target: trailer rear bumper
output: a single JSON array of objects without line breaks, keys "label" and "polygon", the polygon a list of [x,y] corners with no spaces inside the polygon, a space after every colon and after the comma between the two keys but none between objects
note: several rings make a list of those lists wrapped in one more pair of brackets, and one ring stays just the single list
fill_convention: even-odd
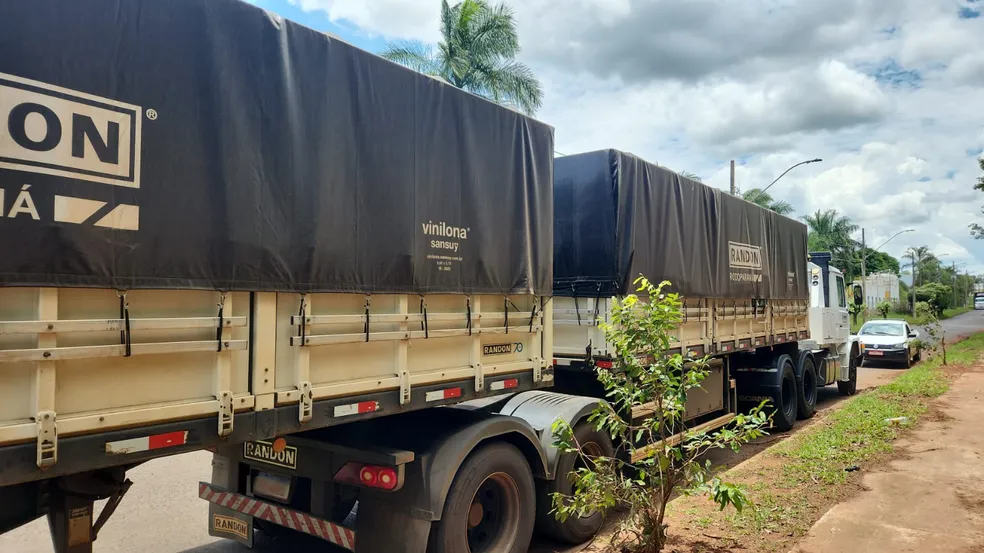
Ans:
[{"label": "trailer rear bumper", "polygon": [[199,482],[199,497],[215,505],[222,507],[227,514],[213,513],[209,520],[209,534],[232,539],[252,545],[252,539],[254,520],[259,519],[319,538],[350,551],[355,551],[356,535],[355,531],[346,527],[312,515],[255,498],[228,491],[208,483]]}]

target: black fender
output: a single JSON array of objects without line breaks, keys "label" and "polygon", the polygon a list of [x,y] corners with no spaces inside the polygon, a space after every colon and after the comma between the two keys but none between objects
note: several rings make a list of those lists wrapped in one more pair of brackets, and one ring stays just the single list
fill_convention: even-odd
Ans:
[{"label": "black fender", "polygon": [[485,443],[493,441],[504,441],[514,445],[526,456],[535,477],[546,477],[547,460],[539,445],[539,438],[534,430],[525,420],[486,411],[452,406],[432,410],[441,413],[440,424],[407,425],[401,428],[404,434],[400,445],[414,450],[415,460],[405,466],[404,486],[398,491],[390,493],[365,488],[360,494],[356,522],[356,553],[377,553],[383,551],[398,551],[406,553],[426,553],[432,521],[440,520],[447,495],[460,466],[471,452]]},{"label": "black fender", "polygon": [[555,476],[556,468],[562,453],[554,445],[555,439],[552,429],[555,420],[563,420],[572,427],[588,417],[604,400],[591,397],[570,395],[549,391],[534,390],[517,394],[500,410],[502,414],[520,418],[528,422],[538,434],[540,450],[545,454],[545,474],[540,477],[551,481]]},{"label": "black fender", "polygon": [[458,469],[468,455],[483,443],[494,440],[506,441],[516,446],[526,456],[535,477],[546,478],[547,462],[545,454],[540,447],[540,438],[528,422],[519,418],[492,413],[448,407],[440,408],[444,416],[456,422],[441,428],[406,428],[407,432],[420,432],[422,449],[408,448],[414,450],[415,460],[405,466],[404,486],[397,492],[391,493],[365,490],[363,494],[367,500],[378,498],[389,506],[416,518],[429,521],[436,521],[440,519],[446,497]]}]

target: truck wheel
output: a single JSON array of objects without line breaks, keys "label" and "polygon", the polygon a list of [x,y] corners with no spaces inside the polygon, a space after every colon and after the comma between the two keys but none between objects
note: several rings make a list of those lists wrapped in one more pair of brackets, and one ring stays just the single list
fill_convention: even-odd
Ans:
[{"label": "truck wheel", "polygon": [[773,418],[773,428],[779,431],[789,431],[793,426],[798,414],[798,388],[793,367],[793,362],[788,356],[782,355],[777,363],[779,374],[779,386],[773,397],[773,405],[776,409]]},{"label": "truck wheel", "polygon": [[[542,532],[559,541],[571,544],[580,544],[594,536],[601,528],[604,521],[602,513],[596,513],[583,517],[571,517],[562,523],[553,515],[553,493],[559,493],[570,496],[573,492],[573,483],[569,474],[578,469],[587,467],[589,462],[576,453],[565,453],[558,459],[556,478],[551,481],[538,482],[537,509],[538,527]],[[611,457],[615,454],[610,436],[587,422],[582,422],[574,427],[574,436],[584,455],[591,457]]]},{"label": "truck wheel", "polygon": [[849,381],[838,381],[837,384],[839,393],[844,396],[852,396],[856,394],[857,388],[857,358],[856,351],[854,349],[849,356]]},{"label": "truck wheel", "polygon": [[912,359],[909,354],[908,350],[907,349],[905,356],[903,363],[902,361],[903,368],[907,369],[911,368],[912,364]]},{"label": "truck wheel", "polygon": [[799,393],[797,398],[798,412],[799,419],[810,419],[815,413],[818,392],[817,377],[814,360],[810,357],[806,357],[803,364],[802,376],[798,390]]},{"label": "truck wheel", "polygon": [[458,470],[448,494],[441,519],[432,526],[429,553],[526,553],[531,541],[536,513],[535,487],[532,472],[525,458],[517,448],[509,444],[499,442],[484,446],[471,453]]}]

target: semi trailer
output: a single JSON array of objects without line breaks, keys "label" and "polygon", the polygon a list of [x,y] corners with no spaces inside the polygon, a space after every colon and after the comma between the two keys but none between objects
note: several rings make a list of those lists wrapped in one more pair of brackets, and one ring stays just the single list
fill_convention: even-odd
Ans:
[{"label": "semi trailer", "polygon": [[[553,448],[552,422],[563,418],[599,453],[614,451],[611,439],[583,422],[602,400],[590,369],[611,361],[609,348],[592,323],[635,271],[670,280],[688,297],[680,347],[713,355],[718,370],[695,402],[693,424],[725,424],[741,403],[766,395],[787,406],[809,376],[853,390],[853,356],[839,339],[844,278],[819,255],[808,266],[798,224],[622,153],[617,185],[639,196],[611,195],[612,181],[593,181],[610,195],[589,217],[614,226],[595,229],[618,244],[614,262],[585,287],[555,258],[568,248],[595,254],[565,232],[569,213],[554,209],[554,198],[565,198],[564,159],[554,160],[551,127],[237,0],[98,1],[70,4],[41,0],[0,5],[0,163],[0,232],[9,239],[0,263],[0,397],[0,532],[47,516],[56,553],[89,553],[100,529],[126,501],[128,469],[164,456],[205,449],[213,451],[212,478],[197,485],[200,498],[209,502],[208,532],[252,546],[255,531],[307,533],[355,552],[525,552],[535,528],[565,541],[581,542],[599,529],[600,514],[559,523],[549,513],[550,493],[571,490],[567,476],[574,459]],[[641,207],[651,194],[683,216],[703,208],[703,217],[681,224]],[[717,287],[688,288],[703,278]]]},{"label": "semi trailer", "polygon": [[[555,239],[553,296],[556,391],[604,397],[604,391],[594,375],[594,367],[612,368],[614,352],[597,323],[607,319],[612,298],[634,292],[632,282],[640,273],[655,281],[668,280],[683,299],[683,321],[676,330],[676,352],[711,358],[711,371],[700,390],[691,394],[687,406],[687,421],[708,430],[726,425],[743,405],[770,399],[775,409],[774,424],[779,431],[790,429],[797,419],[810,418],[816,409],[817,388],[836,383],[843,394],[855,393],[858,350],[850,335],[844,275],[832,265],[830,253],[807,253],[807,230],[803,224],[619,150],[605,150],[556,158],[554,167]],[[651,408],[640,406],[634,415],[651,415]]]}]

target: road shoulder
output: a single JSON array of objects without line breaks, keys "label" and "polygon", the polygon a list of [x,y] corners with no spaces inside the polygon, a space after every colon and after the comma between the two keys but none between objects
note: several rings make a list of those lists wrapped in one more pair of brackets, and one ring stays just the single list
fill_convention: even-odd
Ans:
[{"label": "road shoulder", "polygon": [[981,458],[984,451],[984,435],[979,432],[979,423],[984,417],[984,366],[978,365],[954,380],[950,390],[939,399],[935,416],[896,444],[901,456],[880,470],[866,475],[862,481],[863,491],[852,499],[834,506],[812,527],[795,551],[799,553],[829,553],[851,551],[876,553],[917,552],[967,552],[984,550],[984,463]]}]

